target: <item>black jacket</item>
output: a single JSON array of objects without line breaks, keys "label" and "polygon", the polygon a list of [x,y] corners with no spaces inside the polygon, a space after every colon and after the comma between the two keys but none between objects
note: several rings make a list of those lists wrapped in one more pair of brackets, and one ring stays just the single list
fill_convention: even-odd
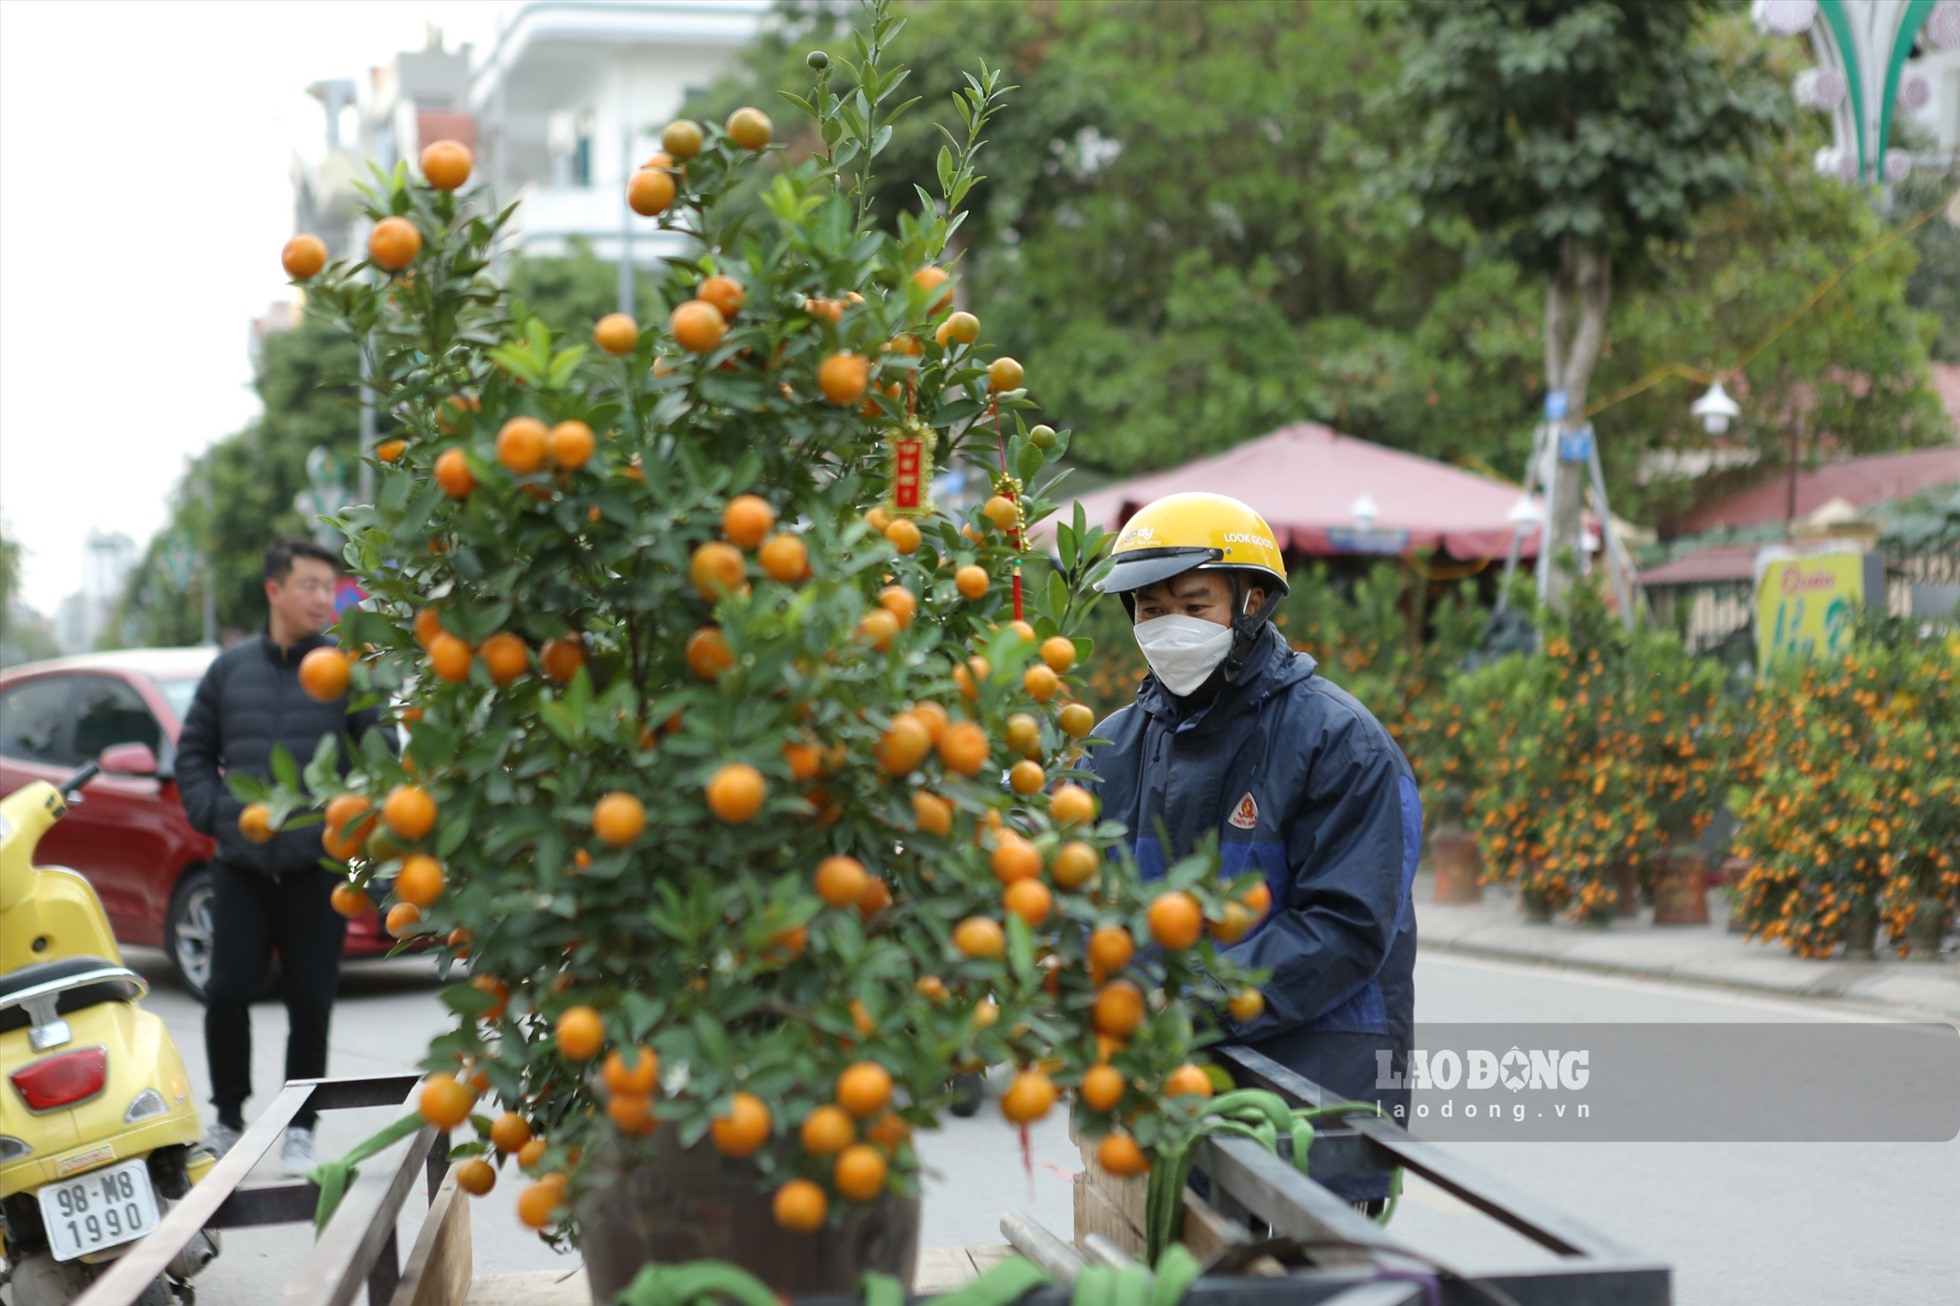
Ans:
[{"label": "black jacket", "polygon": [[[1272,892],[1273,914],[1226,954],[1249,967],[1270,969],[1264,1014],[1248,1024],[1228,1027],[1233,1041],[1249,1045],[1346,1098],[1379,1101],[1393,1112],[1396,1094],[1376,1091],[1379,1051],[1401,1064],[1412,1038],[1416,929],[1410,892],[1423,834],[1418,787],[1398,746],[1364,706],[1316,674],[1313,658],[1296,652],[1268,624],[1236,676],[1225,677],[1210,705],[1196,711],[1147,676],[1135,702],[1099,724],[1096,734],[1112,741],[1088,756],[1107,818],[1125,823],[1142,875],[1155,878],[1208,831],[1219,836],[1223,874],[1229,879],[1257,869]],[[1165,850],[1156,834],[1160,820],[1174,846]]]},{"label": "black jacket", "polygon": [[242,805],[230,792],[223,777],[229,771],[268,779],[274,747],[282,745],[302,771],[325,735],[343,737],[343,768],[353,740],[377,723],[374,708],[350,713],[345,698],[322,704],[301,689],[297,669],[306,652],[335,642],[320,635],[284,650],[264,632],[221,653],[200,681],[177,742],[176,779],[189,824],[217,840],[220,861],[272,877],[317,868],[323,855],[319,823],[282,831],[263,846],[249,843],[237,828]]}]

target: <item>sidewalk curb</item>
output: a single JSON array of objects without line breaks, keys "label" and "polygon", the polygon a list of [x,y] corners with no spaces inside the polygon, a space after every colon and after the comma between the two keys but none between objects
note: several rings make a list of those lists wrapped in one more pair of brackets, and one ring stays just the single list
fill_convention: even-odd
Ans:
[{"label": "sidewalk curb", "polygon": [[[1814,986],[1798,987],[1703,972],[1697,968],[1662,965],[1647,966],[1585,958],[1579,958],[1473,942],[1418,937],[1418,956],[1429,952],[1611,975],[1671,982],[1794,1000],[1821,1000],[1883,1006],[1917,1013],[1937,1022],[1960,1025],[1960,986],[1929,975],[1925,978],[1940,988],[1954,988],[1950,1000],[1945,992],[1922,993],[1918,977],[1885,973],[1852,977],[1848,984],[1833,984],[1836,974],[1821,974]],[[1898,996],[1868,990],[1877,986],[1915,990]]]}]

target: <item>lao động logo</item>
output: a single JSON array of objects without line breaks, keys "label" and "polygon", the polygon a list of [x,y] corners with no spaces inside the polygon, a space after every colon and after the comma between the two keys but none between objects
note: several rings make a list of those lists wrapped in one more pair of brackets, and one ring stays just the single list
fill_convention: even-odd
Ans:
[{"label": "lao \u0111\u1ed9ng logo", "polygon": [[1377,1090],[1408,1093],[1408,1099],[1391,1107],[1393,1119],[1409,1128],[1426,1121],[1502,1121],[1514,1128],[1532,1122],[1585,1121],[1591,1117],[1591,1103],[1573,1097],[1591,1082],[1590,1051],[1584,1048],[1530,1047],[1515,1044],[1503,1049],[1476,1047],[1411,1048],[1404,1068],[1399,1068],[1391,1050],[1377,1050]]},{"label": "lao \u0111\u1ed9ng logo", "polygon": [[1500,1054],[1487,1049],[1411,1049],[1407,1074],[1397,1074],[1389,1050],[1377,1050],[1378,1089],[1452,1090],[1460,1087],[1475,1091],[1488,1090],[1500,1085],[1514,1093],[1527,1089],[1584,1090],[1590,1078],[1589,1053],[1585,1050],[1534,1049],[1527,1051],[1515,1045]]}]

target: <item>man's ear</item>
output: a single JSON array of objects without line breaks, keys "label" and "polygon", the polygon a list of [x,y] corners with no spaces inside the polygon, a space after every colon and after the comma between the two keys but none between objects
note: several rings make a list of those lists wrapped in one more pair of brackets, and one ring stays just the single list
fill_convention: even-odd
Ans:
[{"label": "man's ear", "polygon": [[1246,591],[1245,607],[1243,615],[1249,616],[1262,610],[1267,598],[1267,592],[1263,587],[1253,586]]}]

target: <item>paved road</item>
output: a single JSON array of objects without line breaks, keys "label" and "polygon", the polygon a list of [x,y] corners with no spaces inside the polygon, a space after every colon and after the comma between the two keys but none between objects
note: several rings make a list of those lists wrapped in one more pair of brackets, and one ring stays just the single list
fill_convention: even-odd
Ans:
[{"label": "paved road", "polygon": [[[1960,1280],[1960,1145],[1559,1144],[1451,1144],[1451,1151],[1525,1192],[1677,1267],[1677,1301],[1693,1306],[1756,1302],[1864,1302],[1943,1299]],[[1734,1021],[1868,1018],[1886,1013],[1457,958],[1428,957],[1418,968],[1419,1017],[1425,1021]],[[1033,1174],[1022,1167],[1014,1135],[990,1107],[973,1121],[954,1121],[922,1146],[928,1167],[924,1240],[929,1247],[997,1242],[1000,1212],[1021,1208],[1066,1237],[1072,1227],[1070,1176],[1077,1165],[1059,1114],[1033,1133]],[[331,1069],[335,1075],[411,1071],[429,1035],[445,1026],[428,963],[407,961],[348,968],[332,1044]],[[1442,1191],[1412,1182],[1393,1229],[1408,1242],[1463,1269],[1491,1268],[1537,1253]],[[310,1239],[302,1227],[229,1234],[225,1255],[200,1281],[200,1302],[212,1306],[257,1306],[303,1255]],[[572,1267],[515,1222],[510,1194],[499,1192],[473,1206],[479,1271]],[[205,1095],[200,1007],[168,982],[161,957],[132,950],[131,962],[159,982],[150,1001],[171,1026]],[[274,1001],[255,1008],[255,1071],[263,1105],[280,1078],[285,1018]],[[327,1116],[323,1124],[323,1154],[335,1156],[394,1117],[382,1110]],[[420,1221],[412,1209],[402,1223],[405,1248]]]},{"label": "paved road", "polygon": [[[1734,1306],[1741,1303],[1862,1303],[1955,1300],[1960,1294],[1960,1140],[1939,1144],[1455,1143],[1451,1153],[1642,1253],[1657,1256],[1676,1267],[1676,1302],[1686,1306]],[[1418,966],[1418,1014],[1424,1021],[1742,1022],[1888,1018],[1900,1013],[1815,1001],[1790,1001],[1544,968],[1431,956]],[[1413,1184],[1393,1225],[1395,1234],[1470,1271],[1538,1256],[1532,1248],[1442,1191]],[[1927,1085],[1928,1093],[1960,1094],[1960,1084]]]}]

